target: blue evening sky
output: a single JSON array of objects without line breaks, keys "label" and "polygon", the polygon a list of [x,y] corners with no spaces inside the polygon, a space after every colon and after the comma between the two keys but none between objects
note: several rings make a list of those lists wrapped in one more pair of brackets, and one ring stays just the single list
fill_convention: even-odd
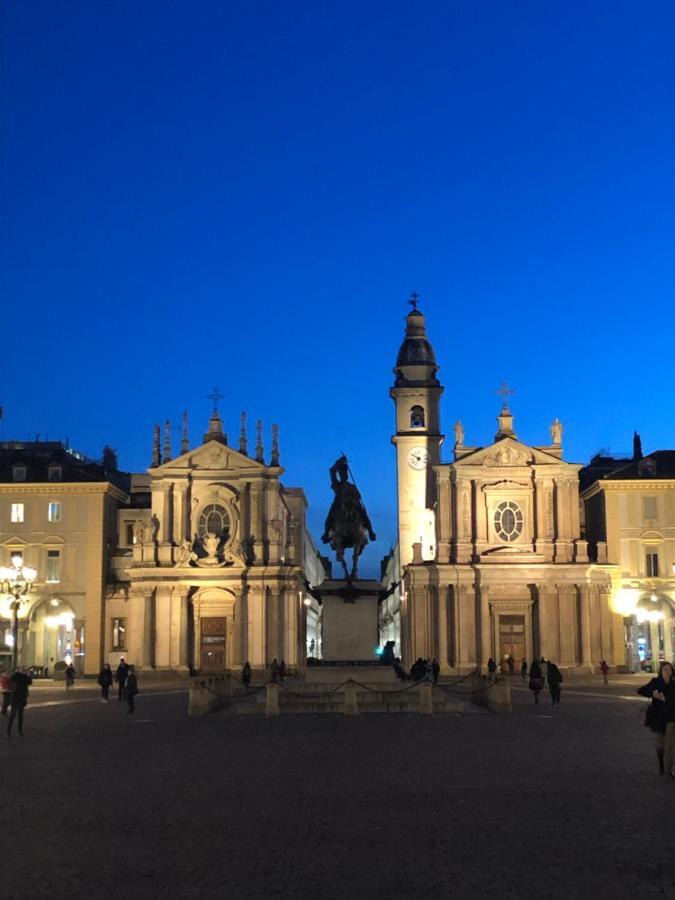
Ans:
[{"label": "blue evening sky", "polygon": [[505,378],[517,391],[512,403],[518,435],[527,442],[546,444],[555,414],[565,423],[565,458],[583,463],[601,446],[628,452],[634,426],[641,430],[645,450],[675,447],[675,393],[673,385],[673,291],[675,280],[675,5],[670,2],[287,2],[7,0],[2,9],[2,367],[3,439],[49,433],[96,457],[106,442],[119,449],[121,466],[140,471],[150,462],[152,423],[190,412],[193,441],[205,430],[214,383],[226,394],[220,408],[233,444],[241,411],[279,426],[286,483],[306,488],[316,540],[330,500],[327,468],[345,450],[380,538],[369,552],[369,571],[395,538],[394,412],[388,393],[411,290],[418,290],[446,388],[441,417],[446,434],[461,417],[469,444],[486,444],[494,435],[498,384]]}]

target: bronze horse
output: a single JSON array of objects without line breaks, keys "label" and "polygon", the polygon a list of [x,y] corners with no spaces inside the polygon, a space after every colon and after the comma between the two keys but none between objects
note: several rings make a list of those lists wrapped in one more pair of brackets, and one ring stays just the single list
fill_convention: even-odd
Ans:
[{"label": "bronze horse", "polygon": [[[349,468],[347,458],[343,454],[330,469],[331,485],[335,495],[326,520],[322,542],[330,544],[344,570],[345,576],[349,581],[358,578],[358,559],[369,540],[374,541],[376,537],[358,489],[355,484],[349,482]],[[353,549],[352,569],[350,573],[345,558],[346,549]]]}]

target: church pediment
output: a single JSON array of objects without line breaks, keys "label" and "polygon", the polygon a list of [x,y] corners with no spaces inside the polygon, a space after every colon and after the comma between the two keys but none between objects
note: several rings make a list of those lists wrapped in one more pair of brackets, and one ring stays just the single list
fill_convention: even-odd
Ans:
[{"label": "church pediment", "polygon": [[458,468],[465,466],[504,467],[539,465],[561,465],[561,460],[537,448],[530,447],[513,438],[504,438],[487,447],[482,448],[456,461],[454,465]]},{"label": "church pediment", "polygon": [[212,440],[176,458],[171,460],[152,470],[153,474],[157,475],[174,473],[178,470],[202,470],[213,471],[252,470],[250,469],[264,470],[269,467],[216,440]]}]

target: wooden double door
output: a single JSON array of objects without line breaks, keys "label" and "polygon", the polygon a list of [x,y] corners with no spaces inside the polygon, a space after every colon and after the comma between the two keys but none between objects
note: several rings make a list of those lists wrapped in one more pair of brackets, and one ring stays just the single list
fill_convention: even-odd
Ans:
[{"label": "wooden double door", "polygon": [[499,615],[499,662],[504,670],[508,671],[507,660],[510,655],[514,659],[514,671],[519,671],[522,659],[526,656],[525,623],[525,617],[521,615]]},{"label": "wooden double door", "polygon": [[201,635],[200,662],[200,673],[222,673],[225,669],[227,664],[226,651],[227,629],[227,617],[202,617],[200,621]]}]

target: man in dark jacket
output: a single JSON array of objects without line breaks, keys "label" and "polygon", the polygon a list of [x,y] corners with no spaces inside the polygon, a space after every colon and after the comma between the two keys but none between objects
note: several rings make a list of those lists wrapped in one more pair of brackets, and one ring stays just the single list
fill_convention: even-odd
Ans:
[{"label": "man in dark jacket", "polygon": [[10,737],[15,718],[18,718],[18,729],[19,735],[23,735],[23,720],[24,710],[28,700],[29,690],[29,685],[32,684],[32,679],[21,667],[13,673],[10,680],[12,688],[11,695],[11,710],[7,727],[7,733]]},{"label": "man in dark jacket", "polygon": [[101,702],[108,703],[108,698],[109,690],[113,682],[113,677],[110,665],[106,662],[98,676],[98,683],[101,687]]},{"label": "man in dark jacket", "polygon": [[437,684],[440,672],[440,665],[434,657],[431,664],[431,671],[434,684]]},{"label": "man in dark jacket", "polygon": [[129,667],[129,672],[126,680],[125,693],[127,701],[129,713],[133,713],[135,706],[134,702],[136,694],[138,693],[138,688],[136,676],[133,667]]},{"label": "man in dark jacket", "polygon": [[118,686],[118,701],[121,702],[123,698],[126,684],[129,673],[129,666],[122,657],[116,671],[115,680]]},{"label": "man in dark jacket", "polygon": [[549,661],[547,663],[547,669],[549,688],[553,706],[560,706],[561,687],[563,676],[556,664]]}]

